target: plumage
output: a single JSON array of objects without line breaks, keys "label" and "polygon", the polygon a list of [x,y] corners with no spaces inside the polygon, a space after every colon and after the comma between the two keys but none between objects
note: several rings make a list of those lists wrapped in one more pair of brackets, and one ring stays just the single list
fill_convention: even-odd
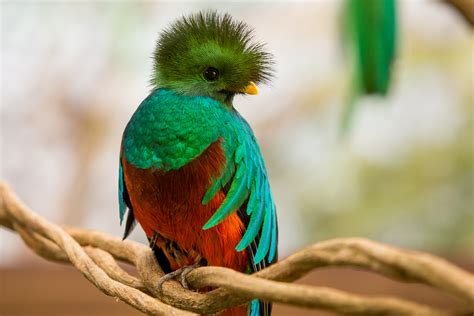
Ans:
[{"label": "plumage", "polygon": [[396,4],[395,0],[346,0],[345,7],[346,15],[345,15],[347,27],[346,29],[347,37],[350,42],[350,47],[355,55],[356,73],[356,83],[361,94],[376,94],[385,95],[388,91],[391,75],[391,71],[396,52],[396,43],[397,23]]},{"label": "plumage", "polygon": [[[229,15],[218,15],[215,11],[196,14],[179,20],[163,33],[157,45],[152,83],[154,87],[151,93],[140,105],[127,125],[123,135],[119,168],[119,191],[120,221],[122,222],[128,209],[124,238],[128,235],[136,219],[148,237],[157,259],[164,269],[174,270],[189,265],[202,258],[210,265],[223,266],[251,274],[277,261],[277,225],[276,212],[262,155],[250,126],[232,105],[234,94],[256,92],[255,84],[270,79],[270,55],[263,51],[263,45],[253,43],[250,28],[242,22],[234,22]],[[247,307],[239,307],[225,311],[225,315],[270,315],[271,304],[255,300]]]},{"label": "plumage", "polygon": [[343,115],[341,127],[341,132],[348,132],[357,104],[356,99],[363,95],[375,94],[384,95],[388,93],[392,76],[392,67],[396,58],[397,26],[397,9],[395,0],[344,0],[343,22],[345,26],[342,30],[351,62],[353,81],[352,79],[350,92]]}]

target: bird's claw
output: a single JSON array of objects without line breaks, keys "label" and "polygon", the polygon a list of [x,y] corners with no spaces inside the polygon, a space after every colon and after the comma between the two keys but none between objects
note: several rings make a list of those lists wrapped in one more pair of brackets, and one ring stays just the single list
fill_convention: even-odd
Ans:
[{"label": "bird's claw", "polygon": [[194,264],[187,266],[185,266],[167,274],[166,274],[159,279],[157,286],[159,291],[162,292],[163,283],[179,276],[181,285],[186,289],[190,289],[189,285],[186,279],[187,274],[188,274],[192,271],[197,268],[205,265],[206,264],[204,259],[200,258],[198,258]]}]

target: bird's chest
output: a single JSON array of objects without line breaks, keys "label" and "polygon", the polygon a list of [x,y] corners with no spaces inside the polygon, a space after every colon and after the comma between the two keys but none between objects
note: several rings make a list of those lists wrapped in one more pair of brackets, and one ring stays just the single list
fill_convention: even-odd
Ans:
[{"label": "bird's chest", "polygon": [[136,218],[145,231],[148,237],[152,236],[155,231],[165,237],[176,241],[192,236],[196,237],[202,230],[202,226],[218,207],[225,196],[217,196],[216,200],[204,205],[200,202],[210,186],[212,179],[219,176],[225,164],[225,157],[219,140],[211,145],[199,156],[178,169],[164,172],[153,168],[139,169],[123,157],[124,178],[134,212]]},{"label": "bird's chest", "polygon": [[[169,95],[169,91],[160,91],[145,100],[133,115],[126,128],[122,144],[123,153],[128,162],[141,169],[158,169],[162,171],[176,171],[187,165],[205,152],[209,145],[217,141],[222,132],[223,127],[231,118],[230,114],[209,98],[205,102],[199,98],[188,98],[183,96]],[[202,163],[184,171],[205,172],[210,170],[202,170]],[[214,155],[220,155],[216,148]],[[202,157],[204,162],[206,157]]]}]

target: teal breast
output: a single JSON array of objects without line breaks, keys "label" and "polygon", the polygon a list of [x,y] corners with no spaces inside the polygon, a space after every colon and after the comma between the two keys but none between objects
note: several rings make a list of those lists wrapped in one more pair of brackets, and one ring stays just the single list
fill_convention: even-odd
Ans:
[{"label": "teal breast", "polygon": [[198,96],[194,97],[179,95],[167,89],[159,89],[150,94],[141,104],[132,117],[124,132],[123,149],[126,160],[139,168],[154,168],[166,171],[178,169],[201,154],[208,146],[219,138],[219,124],[225,124],[230,117],[229,111],[219,102],[207,97]]}]

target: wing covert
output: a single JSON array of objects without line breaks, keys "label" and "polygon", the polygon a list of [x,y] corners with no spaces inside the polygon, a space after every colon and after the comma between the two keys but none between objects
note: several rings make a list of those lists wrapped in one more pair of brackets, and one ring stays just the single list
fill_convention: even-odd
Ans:
[{"label": "wing covert", "polygon": [[255,137],[249,125],[238,113],[234,112],[235,118],[234,123],[223,131],[224,146],[227,158],[226,168],[220,178],[214,180],[212,185],[207,192],[201,203],[205,204],[210,201],[219,190],[230,184],[226,198],[214,214],[204,226],[203,229],[208,229],[220,223],[228,216],[238,210],[247,200],[247,206],[245,213],[250,217],[246,231],[236,248],[237,251],[242,251],[259,237],[258,246],[253,257],[254,263],[259,264],[265,257],[270,263],[275,259],[277,244],[277,230],[276,211],[263,159]]}]

